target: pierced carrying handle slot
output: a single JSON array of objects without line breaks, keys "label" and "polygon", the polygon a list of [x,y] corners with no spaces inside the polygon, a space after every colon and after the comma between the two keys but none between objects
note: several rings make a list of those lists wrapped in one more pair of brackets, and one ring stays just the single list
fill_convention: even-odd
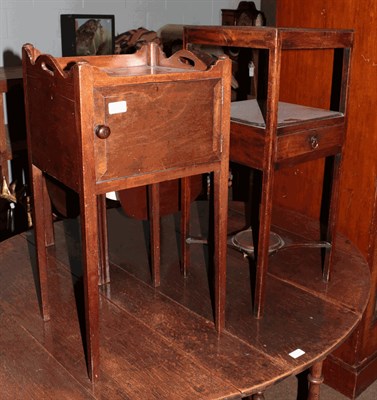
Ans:
[{"label": "pierced carrying handle slot", "polygon": [[199,58],[193,53],[187,50],[182,49],[178,51],[171,56],[167,60],[168,66],[180,68],[184,68],[198,70],[203,71],[207,70],[208,66]]},{"label": "pierced carrying handle slot", "polygon": [[45,54],[41,54],[39,50],[35,49],[33,45],[29,44],[25,44],[23,47],[23,58],[27,64],[32,65],[40,68],[44,72],[48,73],[50,76],[54,77],[59,76],[63,78],[67,78],[67,74],[63,70],[56,60],[51,55]]},{"label": "pierced carrying handle slot", "polygon": [[50,64],[45,62],[46,61],[42,61],[40,64],[41,68],[52,76],[54,76],[55,75],[54,70],[54,69]]},{"label": "pierced carrying handle slot", "polygon": [[41,55],[36,59],[35,64],[36,66],[40,66],[41,69],[47,73],[52,76],[59,76],[63,78],[67,77],[66,76],[66,73],[62,70],[60,66],[52,56],[48,55]]}]

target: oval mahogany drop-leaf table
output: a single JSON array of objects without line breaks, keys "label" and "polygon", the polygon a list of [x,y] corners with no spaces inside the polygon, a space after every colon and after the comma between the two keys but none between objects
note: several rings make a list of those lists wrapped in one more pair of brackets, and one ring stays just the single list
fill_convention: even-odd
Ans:
[{"label": "oval mahogany drop-leaf table", "polygon": [[[110,209],[108,213],[109,241],[112,282],[100,290],[100,327],[101,367],[100,379],[93,385],[88,378],[85,366],[81,274],[81,261],[78,221],[69,219],[55,223],[55,246],[48,249],[49,291],[51,295],[51,320],[46,323],[41,320],[36,285],[36,263],[32,231],[0,243],[0,352],[0,381],[4,398],[120,399],[236,399],[251,396],[255,399],[263,398],[264,389],[289,376],[295,375],[312,366],[320,366],[321,361],[347,338],[360,320],[368,298],[370,281],[368,265],[358,251],[346,238],[339,235],[332,280],[326,284],[319,276],[321,249],[287,248],[271,256],[264,318],[258,320],[252,315],[249,263],[239,252],[230,249],[228,253],[228,273],[226,323],[225,331],[218,335],[213,323],[204,245],[193,245],[191,267],[186,280],[180,276],[177,238],[171,233],[177,223],[175,216],[164,217],[162,223],[162,284],[157,290],[151,284],[144,222],[125,217],[121,209]],[[286,211],[276,216],[274,230],[284,237],[286,243],[312,238],[316,233],[315,223]],[[206,215],[206,202],[195,202],[193,209],[193,231],[201,232],[200,218]],[[229,232],[240,228],[244,220],[238,212],[232,210],[229,214]],[[312,387],[319,387],[321,373],[312,368]],[[302,236],[291,234],[288,228]]]}]

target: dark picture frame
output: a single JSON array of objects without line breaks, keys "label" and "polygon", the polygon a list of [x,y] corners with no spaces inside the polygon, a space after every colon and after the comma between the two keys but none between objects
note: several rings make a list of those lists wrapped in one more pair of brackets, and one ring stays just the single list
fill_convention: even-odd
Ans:
[{"label": "dark picture frame", "polygon": [[67,14],[66,14],[60,15],[61,29],[62,55],[67,56],[94,55],[114,54],[114,40],[115,20],[114,15]]}]

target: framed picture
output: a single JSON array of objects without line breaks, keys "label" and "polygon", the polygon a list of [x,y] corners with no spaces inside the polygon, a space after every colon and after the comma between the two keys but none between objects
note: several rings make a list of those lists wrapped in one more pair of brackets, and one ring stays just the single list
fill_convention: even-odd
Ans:
[{"label": "framed picture", "polygon": [[62,14],[60,17],[61,22],[62,56],[97,55],[114,54],[114,15],[94,15],[72,14]]}]

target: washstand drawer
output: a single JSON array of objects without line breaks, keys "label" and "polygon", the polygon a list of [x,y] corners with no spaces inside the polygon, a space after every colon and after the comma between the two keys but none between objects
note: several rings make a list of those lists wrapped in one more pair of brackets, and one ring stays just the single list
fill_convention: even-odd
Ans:
[{"label": "washstand drawer", "polygon": [[343,143],[344,129],[344,124],[340,124],[338,125],[300,131],[286,134],[278,135],[277,140],[276,162],[295,158],[297,157],[301,159],[307,157],[309,161],[312,157],[317,157],[320,152],[322,157],[328,154],[334,154],[334,149],[338,148],[339,152]]}]

